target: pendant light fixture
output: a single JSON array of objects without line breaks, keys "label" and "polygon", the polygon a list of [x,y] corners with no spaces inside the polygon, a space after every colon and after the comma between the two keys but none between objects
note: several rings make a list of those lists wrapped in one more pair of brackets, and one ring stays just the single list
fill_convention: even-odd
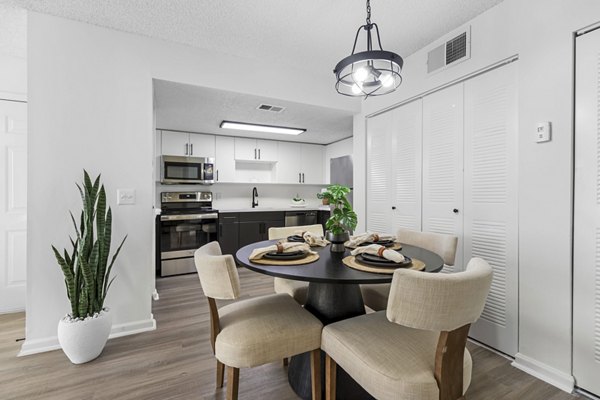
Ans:
[{"label": "pendant light fixture", "polygon": [[[364,96],[365,98],[387,94],[393,92],[402,82],[401,72],[404,60],[398,54],[383,50],[377,24],[371,22],[371,11],[370,0],[366,1],[366,7],[367,13],[366,24],[361,26],[357,31],[351,55],[344,58],[335,66],[334,73],[337,79],[336,88],[338,93],[349,96]],[[362,29],[366,31],[366,51],[355,53],[357,42]],[[379,50],[373,49],[372,44],[373,29],[377,39]]]}]

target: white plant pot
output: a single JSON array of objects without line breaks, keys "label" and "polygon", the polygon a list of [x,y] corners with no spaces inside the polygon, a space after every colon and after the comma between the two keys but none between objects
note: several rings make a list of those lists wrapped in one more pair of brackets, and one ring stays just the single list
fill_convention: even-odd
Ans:
[{"label": "white plant pot", "polygon": [[101,353],[106,343],[112,327],[112,315],[107,308],[95,316],[87,318],[83,320],[71,320],[67,315],[59,321],[58,328],[58,340],[65,354],[73,364],[80,364],[88,362],[98,357]]}]

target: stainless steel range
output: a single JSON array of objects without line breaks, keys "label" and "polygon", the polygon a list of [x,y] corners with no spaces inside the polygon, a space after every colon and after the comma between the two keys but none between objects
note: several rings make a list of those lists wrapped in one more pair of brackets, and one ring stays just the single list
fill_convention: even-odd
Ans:
[{"label": "stainless steel range", "polygon": [[157,238],[158,242],[157,248],[160,252],[160,276],[166,276],[196,272],[194,261],[194,252],[203,245],[218,239],[218,210],[212,209],[212,192],[162,192],[161,197],[161,214],[159,218]]}]

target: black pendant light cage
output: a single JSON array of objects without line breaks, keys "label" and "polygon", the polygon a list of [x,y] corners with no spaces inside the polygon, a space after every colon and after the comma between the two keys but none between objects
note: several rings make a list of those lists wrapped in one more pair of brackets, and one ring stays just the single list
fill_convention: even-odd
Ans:
[{"label": "black pendant light cage", "polygon": [[[398,54],[383,50],[380,37],[378,26],[370,21],[370,0],[367,0],[367,23],[358,28],[351,55],[339,61],[334,70],[336,78],[336,91],[343,95],[356,97],[361,96],[367,97],[387,94],[394,91],[402,82],[401,72],[403,65],[403,59]],[[366,31],[366,37],[367,47],[366,51],[355,53],[358,38],[362,30]],[[379,50],[372,49],[373,31],[376,36]]]}]

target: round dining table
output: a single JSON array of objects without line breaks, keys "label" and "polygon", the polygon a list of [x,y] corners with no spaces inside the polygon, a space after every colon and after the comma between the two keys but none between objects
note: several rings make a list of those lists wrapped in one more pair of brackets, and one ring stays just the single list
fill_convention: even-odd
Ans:
[{"label": "round dining table", "polygon": [[[338,321],[366,313],[359,284],[383,284],[392,282],[392,275],[359,271],[345,265],[342,260],[351,253],[348,249],[343,253],[330,252],[330,246],[310,248],[319,254],[319,259],[309,264],[285,265],[267,265],[254,263],[248,259],[254,249],[266,247],[275,244],[279,240],[269,240],[250,244],[239,249],[236,254],[237,263],[255,272],[286,279],[309,282],[309,286],[305,308],[314,315],[325,325]],[[311,399],[310,362],[310,353],[306,353],[292,357],[288,369],[288,379],[292,388],[298,396],[304,399]],[[423,261],[425,265],[424,272],[439,272],[443,267],[443,260],[439,255],[422,248],[403,244],[400,252],[405,256]],[[367,399],[372,398],[338,366],[337,385],[337,399]],[[324,388],[324,354],[322,354],[322,388]]]}]

